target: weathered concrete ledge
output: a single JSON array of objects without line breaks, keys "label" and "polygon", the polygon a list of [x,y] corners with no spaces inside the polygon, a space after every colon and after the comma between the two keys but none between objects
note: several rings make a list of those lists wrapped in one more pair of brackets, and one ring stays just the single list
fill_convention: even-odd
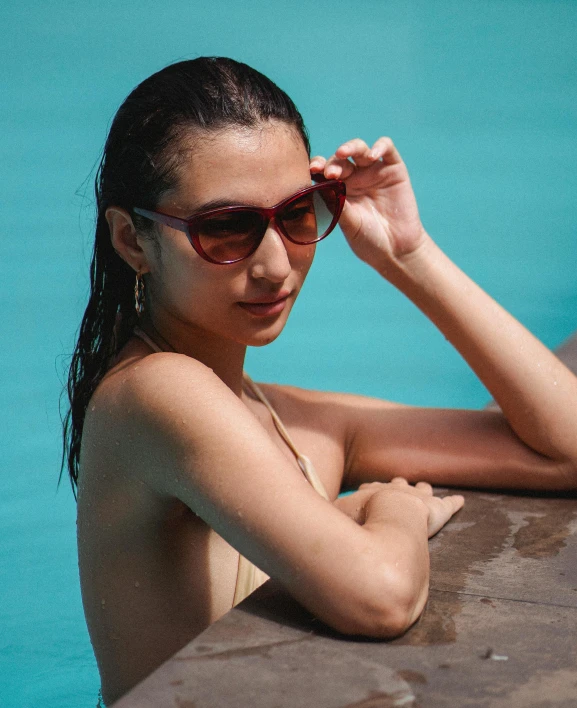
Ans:
[{"label": "weathered concrete ledge", "polygon": [[[466,491],[466,507],[431,543],[431,592],[427,608],[418,623],[399,639],[383,642],[349,639],[333,633],[307,613],[271,581],[205,631],[117,703],[114,708],[351,708],[387,708],[394,706],[523,708],[545,706],[574,708],[577,704],[577,502],[575,495],[494,494]],[[577,372],[577,336],[557,351],[572,369]]]}]

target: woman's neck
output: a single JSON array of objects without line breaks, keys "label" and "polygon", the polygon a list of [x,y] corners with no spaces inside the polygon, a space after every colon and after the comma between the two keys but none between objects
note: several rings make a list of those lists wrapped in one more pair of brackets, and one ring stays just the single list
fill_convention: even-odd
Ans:
[{"label": "woman's neck", "polygon": [[142,316],[138,326],[164,351],[171,351],[189,356],[199,361],[212,370],[236,395],[240,397],[243,389],[243,373],[247,346],[215,336],[205,330],[199,330],[189,324],[179,323],[169,323],[163,320],[162,324],[150,316]]}]

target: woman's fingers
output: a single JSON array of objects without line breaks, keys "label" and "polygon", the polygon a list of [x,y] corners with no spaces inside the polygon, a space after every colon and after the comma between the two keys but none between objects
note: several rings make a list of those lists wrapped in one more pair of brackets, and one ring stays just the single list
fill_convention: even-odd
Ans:
[{"label": "woman's fingers", "polygon": [[394,477],[389,483],[379,482],[362,483],[359,487],[360,490],[365,489],[374,488],[375,490],[390,485],[404,488],[408,488],[423,491],[429,494],[433,494],[433,487],[427,482],[418,482],[412,487],[404,477]]},{"label": "woman's fingers", "polygon": [[374,155],[371,149],[366,142],[358,138],[354,138],[339,146],[334,155],[329,158],[325,165],[324,172],[326,177],[332,179],[347,179],[354,172],[357,167],[369,167],[380,159],[384,148],[379,147]]},{"label": "woman's fingers", "polygon": [[323,172],[327,161],[324,157],[320,156],[315,156],[310,159],[309,166],[310,172],[314,174]]},{"label": "woman's fingers", "polygon": [[355,166],[352,162],[345,158],[340,158],[333,154],[327,161],[324,170],[324,174],[327,179],[346,179],[352,175],[355,170]]},{"label": "woman's fingers", "polygon": [[379,159],[380,155],[378,156],[372,154],[371,149],[363,140],[356,138],[341,145],[335,152],[335,156],[340,159],[344,159],[353,160],[356,165],[360,167],[364,167],[369,166]]},{"label": "woman's fingers", "polygon": [[465,500],[462,495],[452,495],[444,498],[450,501],[449,502],[453,509],[453,513],[459,510],[464,506]]},{"label": "woman's fingers", "polygon": [[386,485],[386,483],[380,482],[369,482],[367,483],[362,483],[358,488],[359,490],[363,490],[373,488],[375,489],[380,488]]},{"label": "woman's fingers", "polygon": [[391,480],[390,484],[392,485],[404,487],[408,487],[410,486],[408,482],[405,478],[401,477],[395,477]]},{"label": "woman's fingers", "polygon": [[364,140],[357,138],[348,141],[339,146],[334,155],[327,160],[315,157],[311,162],[314,167],[315,171],[323,169],[326,177],[330,179],[347,179],[358,168],[369,167],[378,162],[389,165],[403,162],[390,137],[381,137],[370,148]]},{"label": "woman's fingers", "polygon": [[380,137],[373,145],[369,153],[374,160],[381,159],[387,164],[393,164],[402,162],[402,159],[390,137]]},{"label": "woman's fingers", "polygon": [[352,159],[359,166],[368,166],[379,160],[381,160],[387,164],[401,163],[402,159],[390,137],[384,136],[380,137],[370,148],[362,139],[354,139],[347,142],[342,145],[336,150],[335,155],[339,158],[345,158]]},{"label": "woman's fingers", "polygon": [[381,493],[385,494],[400,492],[419,497],[427,507],[429,512],[428,525],[428,534],[429,538],[433,536],[445,526],[455,513],[463,507],[465,501],[463,495],[448,495],[444,497],[433,496],[433,488],[428,482],[418,482],[413,486],[403,477],[395,477],[388,483],[378,482],[364,483],[359,486],[358,491],[348,497],[339,500],[339,504],[347,507],[351,506],[354,512],[346,511],[358,523],[363,524],[365,515],[364,508],[374,494]]},{"label": "woman's fingers", "polygon": [[450,495],[442,498],[436,497],[431,497],[428,503],[429,509],[428,534],[430,538],[443,528],[457,511],[458,511],[464,506],[464,497],[460,495]]}]

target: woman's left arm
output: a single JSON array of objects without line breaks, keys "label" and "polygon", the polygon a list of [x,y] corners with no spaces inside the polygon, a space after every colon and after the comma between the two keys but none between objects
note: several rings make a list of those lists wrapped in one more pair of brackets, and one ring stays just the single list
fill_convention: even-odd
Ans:
[{"label": "woman's left arm", "polygon": [[[431,239],[422,226],[406,167],[390,138],[380,138],[371,149],[362,140],[353,140],[341,146],[328,161],[318,157],[311,160],[311,172],[324,172],[325,177],[343,179],[347,186],[347,200],[340,225],[354,252],[408,297],[428,316],[471,366],[499,405],[510,429],[504,425],[499,413],[469,412],[460,426],[455,412],[421,412],[417,409],[405,408],[403,426],[409,426],[412,414],[432,436],[438,423],[438,433],[455,424],[455,432],[444,441],[463,452],[463,475],[453,474],[450,483],[479,486],[478,474],[470,475],[466,472],[467,447],[485,448],[490,459],[499,449],[503,465],[513,468],[518,457],[520,474],[506,473],[503,479],[491,474],[482,486],[577,489],[577,378],[552,353],[456,266]],[[369,433],[374,416],[358,415],[357,424],[368,425]],[[353,438],[364,439],[363,430],[354,431]],[[364,481],[352,472],[355,482]]]}]

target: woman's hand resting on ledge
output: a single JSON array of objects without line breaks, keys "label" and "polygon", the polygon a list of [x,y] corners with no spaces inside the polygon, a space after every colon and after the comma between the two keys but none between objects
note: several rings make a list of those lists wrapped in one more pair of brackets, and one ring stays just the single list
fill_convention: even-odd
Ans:
[{"label": "woman's hand resting on ledge", "polygon": [[429,539],[438,532],[464,504],[464,498],[460,495],[452,495],[441,498],[433,495],[433,489],[431,485],[425,482],[419,482],[415,485],[410,485],[404,478],[398,477],[387,483],[375,482],[361,484],[358,490],[346,496],[338,498],[334,503],[336,507],[360,525],[364,525],[372,514],[374,508],[379,500],[374,497],[388,497],[392,498],[396,495],[410,495],[419,499],[426,506],[428,513],[428,533]]}]

